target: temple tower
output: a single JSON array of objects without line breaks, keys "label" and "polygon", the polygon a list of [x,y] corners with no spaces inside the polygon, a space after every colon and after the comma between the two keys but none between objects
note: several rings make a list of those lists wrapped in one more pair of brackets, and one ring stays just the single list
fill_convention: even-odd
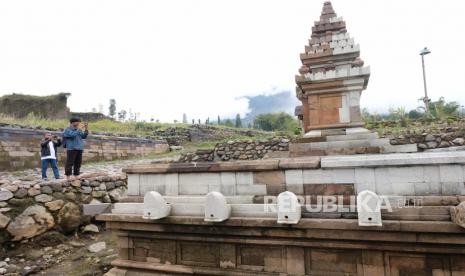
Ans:
[{"label": "temple tower", "polygon": [[302,65],[296,78],[296,95],[303,105],[296,108],[296,113],[301,121],[304,132],[309,136],[321,136],[322,130],[331,129],[344,129],[360,127],[364,125],[362,120],[360,106],[360,97],[362,92],[367,86],[370,75],[370,67],[364,67],[364,63],[360,57],[360,48],[346,30],[346,22],[335,13],[330,2],[325,2],[319,21],[315,21],[309,45],[305,47],[305,52],[300,55]]}]

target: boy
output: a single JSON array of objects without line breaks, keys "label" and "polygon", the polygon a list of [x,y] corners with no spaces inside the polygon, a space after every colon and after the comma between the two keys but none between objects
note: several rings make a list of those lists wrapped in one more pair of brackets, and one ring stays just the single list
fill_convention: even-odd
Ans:
[{"label": "boy", "polygon": [[48,180],[47,175],[47,171],[49,164],[52,168],[55,178],[58,179],[60,178],[59,172],[57,164],[57,148],[62,145],[61,139],[55,136],[48,132],[44,134],[44,139],[41,143],[41,153],[42,173],[42,177],[44,180]]},{"label": "boy", "polygon": [[[81,125],[81,118],[70,118],[70,126],[64,130],[63,136],[64,138],[64,145],[67,149],[67,158],[65,168],[65,174],[68,180],[72,180],[75,177],[79,178],[81,163],[82,165],[82,156],[84,148],[84,142],[83,140],[87,138],[88,134],[88,126],[87,122]],[[71,176],[73,173],[74,177]]]}]

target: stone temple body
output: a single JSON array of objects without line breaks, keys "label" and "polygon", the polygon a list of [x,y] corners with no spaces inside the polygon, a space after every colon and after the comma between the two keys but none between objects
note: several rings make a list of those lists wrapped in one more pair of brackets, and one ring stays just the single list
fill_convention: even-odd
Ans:
[{"label": "stone temple body", "polygon": [[362,127],[359,104],[360,94],[367,84],[370,73],[359,57],[359,48],[347,34],[344,21],[335,14],[330,3],[326,1],[320,20],[315,24],[310,44],[301,56],[303,65],[297,78],[297,94],[303,105],[300,114],[306,134],[291,145],[287,156],[250,161],[191,163],[137,164],[124,169],[128,176],[127,197],[113,205],[103,203],[84,206],[84,212],[106,222],[107,228],[117,233],[119,252],[107,276],[154,275],[243,275],[400,276],[465,275],[465,154],[460,151],[416,152],[416,145],[391,146],[388,139],[382,139]]},{"label": "stone temple body", "polygon": [[305,48],[305,52],[300,55],[302,66],[299,71],[300,75],[296,76],[297,87],[296,92],[298,98],[303,104],[297,108],[299,117],[302,121],[304,131],[317,135],[321,135],[321,130],[331,128],[345,128],[360,127],[364,125],[361,117],[360,104],[360,98],[362,90],[366,89],[370,75],[370,67],[365,67],[360,55],[360,47],[349,34],[344,20],[336,15],[330,2],[325,2],[320,20],[315,22],[309,44]]}]

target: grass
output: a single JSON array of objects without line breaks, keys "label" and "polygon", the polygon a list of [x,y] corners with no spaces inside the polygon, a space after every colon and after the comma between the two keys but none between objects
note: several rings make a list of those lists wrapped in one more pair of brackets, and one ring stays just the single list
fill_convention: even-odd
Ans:
[{"label": "grass", "polygon": [[[120,122],[106,119],[89,123],[89,131],[96,133],[107,133],[125,136],[153,136],[155,131],[164,130],[175,127],[178,128],[188,128],[192,127],[191,125],[178,123],[178,124],[147,122]],[[0,115],[0,123],[20,126],[25,127],[37,128],[38,127],[46,129],[62,129],[68,126],[69,124],[68,120],[64,119],[60,120],[54,120],[46,119],[30,115],[25,118],[14,118]],[[214,128],[221,129],[229,129],[237,131],[242,130],[248,130],[244,128],[244,129],[233,128],[221,125],[208,125]]]}]

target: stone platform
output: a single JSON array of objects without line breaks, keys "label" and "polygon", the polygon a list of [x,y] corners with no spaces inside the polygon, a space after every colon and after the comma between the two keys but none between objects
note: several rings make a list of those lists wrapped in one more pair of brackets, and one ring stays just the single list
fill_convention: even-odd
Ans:
[{"label": "stone platform", "polygon": [[409,153],[418,151],[416,144],[398,145],[391,145],[389,138],[379,138],[378,134],[363,128],[339,129],[315,130],[311,131],[290,145],[289,149],[290,153],[290,157],[315,156],[336,155],[370,154],[383,153]]},{"label": "stone platform", "polygon": [[105,214],[97,218],[106,222],[108,229],[118,231],[119,258],[112,263],[115,267],[107,275],[293,275],[465,275],[465,230],[450,222],[440,222],[384,221],[382,227],[365,228],[358,226],[357,220],[343,219],[302,219],[298,225],[288,226],[278,225],[274,218],[232,218],[225,222],[216,224],[204,222],[201,217],[171,217],[157,221],[147,221],[137,215]]},{"label": "stone platform", "polygon": [[[133,165],[124,169],[128,176],[128,197],[114,205],[111,213],[101,214],[96,218],[106,222],[108,229],[117,231],[119,242],[119,256],[108,275],[183,275],[188,274],[211,275],[465,275],[465,229],[451,221],[450,209],[465,200],[465,155],[461,152],[433,152],[427,153],[374,154],[370,155],[306,157],[220,163],[158,164]],[[363,190],[370,190],[386,198],[393,210],[382,210],[382,227],[364,227],[358,225],[356,201],[350,200]],[[305,200],[300,221],[296,225],[277,224],[276,204],[266,200],[284,191],[291,191]],[[213,191],[222,192],[231,208],[231,217],[225,221],[214,223],[204,221],[205,195]],[[143,197],[149,191],[158,191],[171,206],[170,215],[162,220],[142,219]],[[346,210],[313,211],[315,197],[334,195],[342,199],[341,205]],[[418,206],[414,203],[420,199]]]}]

